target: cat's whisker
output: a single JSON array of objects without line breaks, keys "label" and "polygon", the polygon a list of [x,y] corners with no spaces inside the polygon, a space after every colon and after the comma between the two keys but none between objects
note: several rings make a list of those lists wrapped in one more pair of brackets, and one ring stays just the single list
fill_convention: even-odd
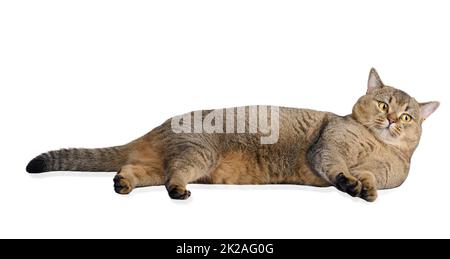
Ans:
[{"label": "cat's whisker", "polygon": [[370,129],[374,128],[378,126],[379,128],[379,125],[375,123],[369,122],[365,123],[362,124],[365,124],[363,125]]},{"label": "cat's whisker", "polygon": [[391,129],[390,127],[389,129],[391,133],[394,137],[399,137],[401,134],[401,130],[399,126],[398,125],[394,125]]},{"label": "cat's whisker", "polygon": [[[349,116],[341,116],[331,113],[311,110],[270,106],[270,117],[266,106],[253,106],[194,112],[171,118],[142,137],[122,146],[91,149],[66,149],[51,151],[40,155],[30,161],[25,169],[31,174],[55,171],[118,172],[114,179],[114,190],[120,194],[128,194],[136,187],[165,185],[170,197],[174,199],[187,199],[192,194],[185,187],[190,183],[227,184],[290,184],[326,187],[335,186],[341,191],[373,202],[377,196],[377,188],[391,188],[399,186],[408,175],[409,161],[419,141],[421,130],[414,118],[425,119],[439,106],[439,102],[419,103],[405,93],[384,85],[374,69],[372,69],[366,94],[360,98]],[[271,136],[263,136],[262,131],[269,131]],[[401,112],[400,118],[394,115]]]}]

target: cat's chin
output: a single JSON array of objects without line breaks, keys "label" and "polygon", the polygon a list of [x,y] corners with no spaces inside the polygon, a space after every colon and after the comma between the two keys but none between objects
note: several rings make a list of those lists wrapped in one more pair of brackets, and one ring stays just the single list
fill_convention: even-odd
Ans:
[{"label": "cat's chin", "polygon": [[385,128],[381,128],[377,129],[376,135],[382,142],[393,145],[398,145],[399,143],[400,136],[397,136],[392,133],[388,127]]}]

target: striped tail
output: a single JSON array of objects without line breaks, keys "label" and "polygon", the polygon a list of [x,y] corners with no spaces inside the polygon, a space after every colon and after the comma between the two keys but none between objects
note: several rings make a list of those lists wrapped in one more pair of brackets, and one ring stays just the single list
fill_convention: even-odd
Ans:
[{"label": "striped tail", "polygon": [[117,172],[127,161],[129,152],[127,146],[119,146],[117,147],[95,149],[63,149],[55,151],[51,151],[40,155],[30,161],[26,168],[28,173],[40,173],[52,171],[86,171]]}]

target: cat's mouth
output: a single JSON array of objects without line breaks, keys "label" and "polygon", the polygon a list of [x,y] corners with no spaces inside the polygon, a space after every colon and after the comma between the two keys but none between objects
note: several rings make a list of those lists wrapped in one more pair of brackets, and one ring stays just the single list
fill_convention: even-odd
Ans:
[{"label": "cat's mouth", "polygon": [[389,137],[390,138],[394,137],[395,138],[400,136],[401,135],[401,131],[399,125],[396,123],[391,123],[386,119],[378,119],[376,122],[380,132],[381,137],[385,138]]}]

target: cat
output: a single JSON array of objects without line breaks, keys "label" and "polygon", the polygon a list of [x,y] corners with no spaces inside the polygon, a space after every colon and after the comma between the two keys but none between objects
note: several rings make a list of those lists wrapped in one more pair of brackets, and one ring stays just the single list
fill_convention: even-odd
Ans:
[{"label": "cat", "polygon": [[[422,132],[422,122],[439,107],[439,102],[420,103],[403,91],[383,84],[376,70],[372,68],[370,72],[366,94],[359,98],[348,116],[339,116],[332,113],[303,109],[277,107],[277,112],[269,116],[270,121],[278,123],[279,132],[275,143],[263,144],[259,141],[264,132],[242,133],[221,131],[226,123],[220,124],[216,117],[215,124],[216,132],[177,132],[174,128],[173,118],[168,120],[144,136],[125,145],[98,149],[63,149],[42,154],[30,161],[26,168],[28,173],[39,173],[51,171],[107,171],[118,172],[114,179],[114,190],[120,194],[129,194],[134,188],[148,186],[165,185],[171,199],[188,199],[192,193],[185,187],[190,183],[219,184],[291,184],[323,187],[334,186],[341,191],[370,202],[375,201],[377,197],[377,190],[393,188],[401,185],[408,175],[411,157],[417,146]],[[231,108],[231,111],[245,111],[240,117],[252,127],[251,115],[252,107]],[[210,111],[201,111],[187,114],[206,119]],[[239,115],[232,113],[231,117],[227,115],[227,123],[238,123]]]}]

